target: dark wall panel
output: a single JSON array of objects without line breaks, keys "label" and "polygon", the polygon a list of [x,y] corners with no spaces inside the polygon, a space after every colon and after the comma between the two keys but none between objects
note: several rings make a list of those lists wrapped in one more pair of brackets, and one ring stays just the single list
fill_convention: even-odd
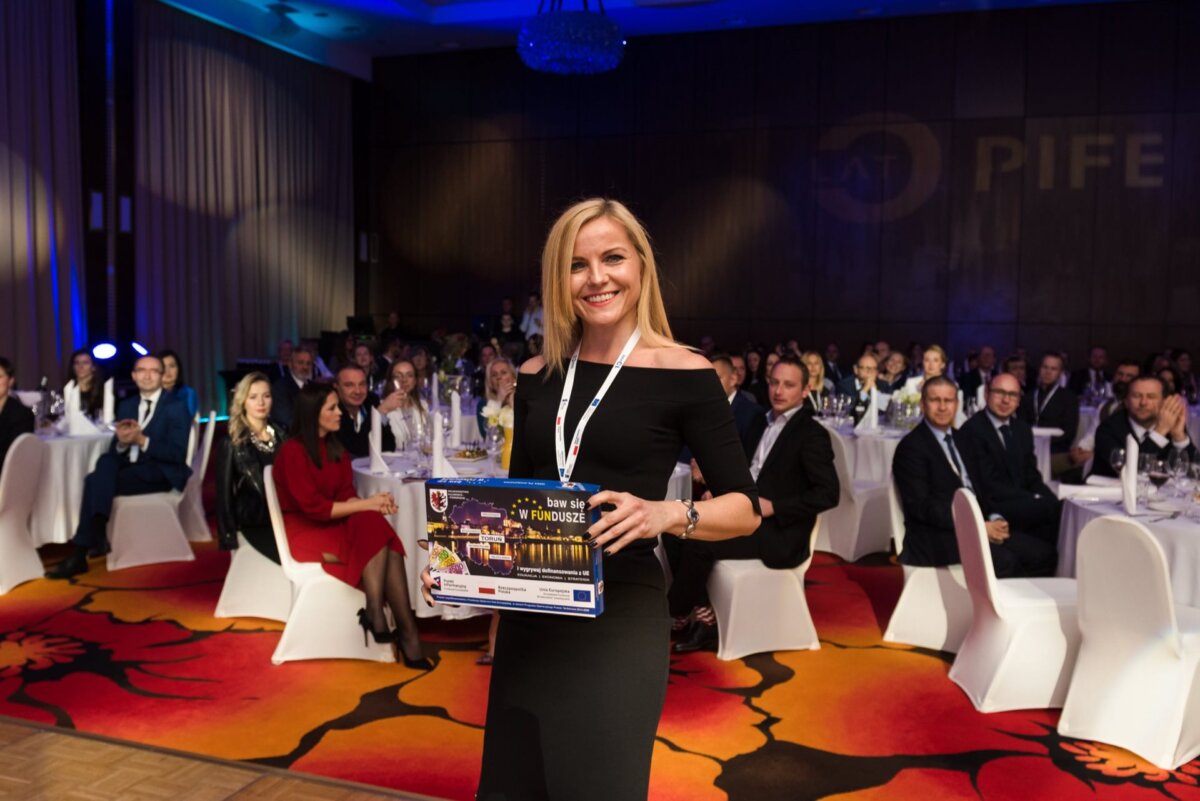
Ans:
[{"label": "dark wall panel", "polygon": [[850,361],[866,339],[940,341],[956,356],[987,341],[1001,349],[1063,349],[1081,358],[1092,341],[1104,342],[1117,356],[1175,344],[1193,347],[1200,311],[1200,53],[1200,3],[1183,0],[1146,1],[721,32],[630,40],[625,64],[607,75],[567,78],[530,73],[509,50],[407,57],[377,61],[371,101],[371,225],[379,237],[379,261],[358,271],[373,313],[401,308],[417,330],[463,323],[495,308],[497,296],[522,294],[537,281],[540,252],[549,224],[568,203],[594,194],[620,198],[647,222],[661,261],[669,312],[680,337],[715,333],[726,347],[795,337],[810,348],[836,341]]}]

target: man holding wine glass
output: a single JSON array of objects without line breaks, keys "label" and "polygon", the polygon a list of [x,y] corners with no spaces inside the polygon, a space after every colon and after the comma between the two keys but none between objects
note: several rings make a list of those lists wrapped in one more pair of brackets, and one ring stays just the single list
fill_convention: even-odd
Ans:
[{"label": "man holding wine glass", "polygon": [[1127,436],[1132,434],[1139,443],[1140,454],[1157,459],[1166,460],[1173,451],[1195,462],[1196,450],[1187,430],[1188,407],[1180,395],[1165,397],[1163,382],[1153,375],[1143,375],[1135,379],[1129,386],[1123,409],[1112,414],[1097,429],[1095,439],[1095,457],[1093,474],[1114,477],[1118,474],[1112,464],[1114,450],[1123,449]]}]

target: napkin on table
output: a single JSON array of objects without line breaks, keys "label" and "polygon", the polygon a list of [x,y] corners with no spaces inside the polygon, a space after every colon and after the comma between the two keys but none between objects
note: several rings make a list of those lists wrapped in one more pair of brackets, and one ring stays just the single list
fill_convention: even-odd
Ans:
[{"label": "napkin on table", "polygon": [[369,434],[370,472],[374,474],[385,474],[390,471],[382,456],[382,418],[377,409],[371,408],[371,425]]},{"label": "napkin on table", "polygon": [[870,396],[868,406],[863,416],[854,429],[859,432],[866,431],[875,431],[879,429],[878,420],[878,412],[879,402],[877,390],[873,387],[870,392]]},{"label": "napkin on table", "polygon": [[435,412],[431,415],[432,437],[432,458],[431,473],[434,478],[454,478],[458,476],[456,469],[451,465],[445,455],[442,421],[442,416],[440,412]]},{"label": "napkin on table", "polygon": [[461,399],[460,395],[458,391],[452,391],[450,395],[450,446],[454,448],[460,448],[462,445],[462,422]]},{"label": "napkin on table", "polygon": [[103,402],[102,421],[105,425],[112,425],[115,421],[115,407],[114,384],[114,379],[111,378],[105,381],[104,388]]},{"label": "napkin on table", "polygon": [[1137,474],[1139,458],[1139,446],[1134,436],[1130,433],[1126,440],[1126,460],[1121,473],[1121,484],[1123,505],[1127,514],[1132,515],[1137,512]]}]

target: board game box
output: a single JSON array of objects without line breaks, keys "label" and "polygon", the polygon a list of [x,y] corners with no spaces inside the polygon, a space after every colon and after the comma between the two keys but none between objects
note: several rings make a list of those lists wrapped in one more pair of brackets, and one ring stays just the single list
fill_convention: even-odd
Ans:
[{"label": "board game box", "polygon": [[592,484],[514,479],[458,478],[426,481],[427,523],[434,600],[442,603],[592,617],[602,614],[604,603],[601,553],[588,545],[586,532],[599,516],[599,511],[587,509],[587,499],[600,489]]}]

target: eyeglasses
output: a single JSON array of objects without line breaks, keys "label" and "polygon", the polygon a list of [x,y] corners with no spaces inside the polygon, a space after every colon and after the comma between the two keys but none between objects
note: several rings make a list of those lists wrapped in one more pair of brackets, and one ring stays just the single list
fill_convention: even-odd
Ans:
[{"label": "eyeglasses", "polygon": [[994,388],[989,390],[990,393],[999,397],[1008,399],[1019,400],[1021,396],[1021,392],[1017,391],[1008,391]]}]

